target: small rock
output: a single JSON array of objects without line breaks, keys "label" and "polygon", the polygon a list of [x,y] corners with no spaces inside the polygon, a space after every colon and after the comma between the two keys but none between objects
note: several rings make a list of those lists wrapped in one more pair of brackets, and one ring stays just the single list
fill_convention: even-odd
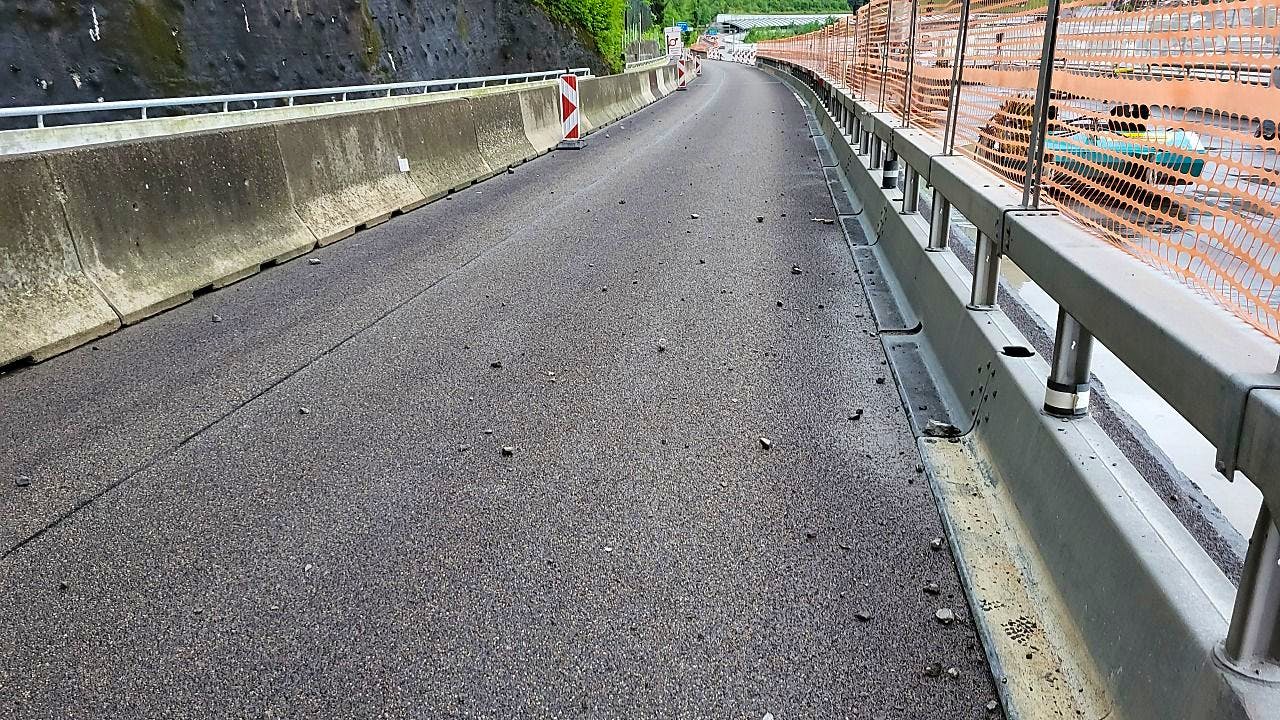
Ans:
[{"label": "small rock", "polygon": [[999,708],[999,704],[996,700],[991,700],[985,706],[988,712],[995,712]]},{"label": "small rock", "polygon": [[944,607],[935,612],[935,617],[941,624],[948,625],[956,620],[954,612],[949,608]]},{"label": "small rock", "polygon": [[460,444],[459,447],[459,452],[466,452],[470,450],[472,446],[468,444]]},{"label": "small rock", "polygon": [[955,679],[959,677],[960,674],[959,669],[953,666],[948,668],[946,672],[950,678]]},{"label": "small rock", "polygon": [[917,463],[915,467],[915,471],[918,475],[923,473],[925,468],[924,468],[923,464],[919,463]]},{"label": "small rock", "polygon": [[223,318],[219,315],[215,313],[211,316],[211,321],[215,323],[219,323],[223,321]]},{"label": "small rock", "polygon": [[663,352],[667,349],[668,345],[668,341],[664,338],[660,338],[657,342],[657,352]]},{"label": "small rock", "polygon": [[763,436],[759,438],[759,442],[761,446],[765,451],[771,449],[772,443],[770,439]]},{"label": "small rock", "polygon": [[849,418],[850,421],[856,421],[861,419],[865,411],[861,408],[857,408]]},{"label": "small rock", "polygon": [[781,308],[785,305],[783,303],[782,301],[776,301],[776,307]]},{"label": "small rock", "polygon": [[949,423],[936,420],[930,420],[926,425],[923,431],[926,436],[939,437],[957,437],[961,434],[959,428]]},{"label": "small rock", "polygon": [[309,415],[311,411],[308,407],[299,407],[297,412],[301,415]]},{"label": "small rock", "polygon": [[840,543],[839,545],[840,549],[847,551],[851,551],[853,549],[852,546],[846,543]]},{"label": "small rock", "polygon": [[936,537],[930,541],[930,546],[932,550],[938,551],[943,548],[943,539],[940,537]]},{"label": "small rock", "polygon": [[605,286],[601,288],[601,292],[606,292],[608,291],[608,287],[606,286]]},{"label": "small rock", "polygon": [[69,590],[69,583],[66,581],[59,581],[59,591],[66,594]]},{"label": "small rock", "polygon": [[875,383],[879,385],[883,385],[885,382],[886,378],[882,376],[875,378]]},{"label": "small rock", "polygon": [[494,369],[499,369],[503,367],[503,363],[499,360],[495,360],[490,363],[490,367]]},{"label": "small rock", "polygon": [[[699,259],[699,264],[702,265],[706,263],[705,259]],[[691,232],[690,230],[689,232]]]},{"label": "small rock", "polygon": [[860,622],[867,622],[872,619],[872,615],[865,611],[856,611],[853,616],[855,620],[857,620]]},{"label": "small rock", "polygon": [[940,594],[940,587],[935,583],[930,582],[922,590],[927,594],[936,596]]},{"label": "small rock", "polygon": [[515,168],[511,167],[510,166],[507,170],[507,174],[512,175],[516,173]]},{"label": "small rock", "polygon": [[802,274],[803,270],[797,265],[793,265],[791,269],[791,274],[798,275]]},{"label": "small rock", "polygon": [[318,265],[322,263],[322,260],[318,258],[309,258],[307,262],[311,265]]},{"label": "small rock", "polygon": [[938,663],[932,663],[927,665],[924,671],[924,675],[931,677],[939,677],[942,673],[942,666]]},{"label": "small rock", "polygon": [[700,214],[694,213],[690,215],[691,220],[692,219],[696,219],[695,220],[700,218]]},{"label": "small rock", "polygon": [[500,453],[504,456],[513,456],[516,449],[512,446],[503,446]]},{"label": "small rock", "polygon": [[482,432],[486,435],[490,435],[494,434],[494,430],[491,428],[487,428]]},{"label": "small rock", "polygon": [[18,487],[28,487],[31,483],[31,478],[27,476],[19,476],[15,478],[15,485]]},{"label": "small rock", "polygon": [[811,540],[816,539],[817,535],[816,531],[810,530],[806,530],[805,535],[806,539]]},{"label": "small rock", "polygon": [[620,199],[619,202],[620,205],[624,205],[626,204],[626,200],[624,199]]},{"label": "small rock", "polygon": [[764,217],[762,216],[757,216],[756,218],[756,222],[759,223],[763,223],[764,221]]}]

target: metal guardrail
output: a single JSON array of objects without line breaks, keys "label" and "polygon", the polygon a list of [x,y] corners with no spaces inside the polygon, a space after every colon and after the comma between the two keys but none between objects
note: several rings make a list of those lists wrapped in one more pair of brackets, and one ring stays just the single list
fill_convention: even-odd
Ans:
[{"label": "metal guardrail", "polygon": [[631,70],[658,64],[667,64],[670,59],[667,55],[663,54],[649,58],[631,61],[625,63],[625,70]]},{"label": "metal guardrail", "polygon": [[566,73],[587,77],[592,71],[588,68],[572,68],[526,73],[419,81],[295,90],[136,100],[15,107],[0,107],[0,118],[36,118],[36,127],[45,127],[44,118],[50,115],[111,111],[140,111],[140,119],[147,119],[149,110],[165,108],[220,106],[215,112],[230,112],[233,105],[251,104],[253,108],[234,108],[239,109],[258,109],[258,102],[285,101],[285,106],[293,106],[298,98],[330,97],[330,101],[348,101],[352,95],[379,94],[389,98],[396,93],[405,94],[409,91],[425,94],[443,89],[456,90],[473,85],[482,86],[552,80]]},{"label": "metal guardrail", "polygon": [[[1095,336],[1217,448],[1217,469],[1230,480],[1238,470],[1263,493],[1263,501],[1246,557],[1228,633],[1215,650],[1223,664],[1244,677],[1280,684],[1280,527],[1275,510],[1280,509],[1280,373],[1275,346],[1171,284],[1136,283],[1130,272],[1107,264],[1104,246],[1090,239],[1086,228],[1036,201],[1037,148],[1043,148],[1052,63],[1041,69],[1035,101],[1027,100],[1037,119],[1023,183],[1011,183],[987,166],[948,147],[946,130],[940,138],[909,124],[874,100],[857,101],[837,88],[848,87],[802,58],[775,60],[809,70],[814,91],[860,150],[894,187],[900,160],[905,170],[904,213],[916,214],[919,185],[923,177],[935,188],[927,251],[946,252],[951,208],[961,213],[979,230],[968,308],[978,312],[996,310],[1000,259],[1009,257],[1058,304],[1060,309],[1044,404],[1045,411],[1067,421],[1087,414],[1091,350]],[[1053,21],[1045,32],[1045,57],[1053,57]],[[948,128],[953,126],[958,104],[952,103]],[[1058,0],[1049,0],[1048,13],[1057,13]]]}]

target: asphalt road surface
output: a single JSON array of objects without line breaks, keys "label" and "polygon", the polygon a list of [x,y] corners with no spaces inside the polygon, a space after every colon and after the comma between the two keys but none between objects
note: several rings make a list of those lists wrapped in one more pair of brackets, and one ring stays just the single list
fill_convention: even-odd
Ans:
[{"label": "asphalt road surface", "polygon": [[[0,716],[8,718],[439,718],[986,718],[996,693],[948,552],[929,549],[941,526],[840,227],[811,221],[834,213],[800,105],[785,87],[753,68],[709,62],[696,85],[592,137],[586,150],[557,153],[37,366],[0,376],[0,551]],[[961,620],[945,627],[933,618],[939,607],[953,608]]]}]

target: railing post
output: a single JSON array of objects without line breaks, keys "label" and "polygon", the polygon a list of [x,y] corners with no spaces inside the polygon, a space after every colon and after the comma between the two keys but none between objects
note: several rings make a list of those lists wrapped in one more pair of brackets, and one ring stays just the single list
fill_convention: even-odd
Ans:
[{"label": "railing post", "polygon": [[941,252],[947,249],[949,235],[950,203],[935,187],[933,195],[930,228],[929,242],[925,250],[933,252]]},{"label": "railing post", "polygon": [[1280,680],[1280,530],[1270,508],[1264,500],[1257,519],[1242,571],[1229,631],[1222,648],[1224,658],[1229,666],[1248,677],[1273,681]]},{"label": "railing post", "polygon": [[1059,306],[1054,348],[1043,407],[1046,413],[1058,417],[1078,417],[1088,414],[1090,363],[1093,345],[1093,337],[1080,323],[1063,308]]},{"label": "railing post", "polygon": [[1000,259],[1000,252],[995,240],[979,229],[975,245],[974,266],[970,301],[967,307],[972,310],[984,311],[993,310],[997,305],[997,299]]},{"label": "railing post", "polygon": [[883,142],[872,130],[870,141],[870,168],[874,170],[881,169],[883,162]]},{"label": "railing post", "polygon": [[[904,84],[904,95],[903,128],[909,127],[912,113],[912,98],[914,79],[914,58],[916,46],[916,27],[918,20],[918,10],[919,0],[912,0],[911,4],[908,37],[908,41],[906,61],[906,74]],[[908,183],[913,173],[909,168]],[[910,212],[915,212],[914,205]]]},{"label": "railing post", "polygon": [[949,103],[943,137],[943,155],[950,155],[954,145],[961,86],[963,75],[963,63],[967,39],[971,4],[971,0],[962,0],[952,72]]},{"label": "railing post", "polygon": [[902,214],[914,214],[918,212],[919,204],[919,191],[920,175],[909,165],[903,163],[905,167],[905,174],[903,194]]},{"label": "railing post", "polygon": [[880,51],[882,62],[880,77],[879,97],[877,105],[879,110],[883,112],[885,109],[885,102],[887,78],[888,74],[888,62],[892,14],[893,0],[887,0],[885,15],[884,39]]},{"label": "railing post", "polygon": [[1047,0],[1046,17],[1036,94],[1034,102],[1028,147],[1028,155],[1023,187],[1022,206],[1026,208],[1038,208],[1040,195],[1051,91],[1051,85],[1056,47],[1056,39],[1060,10],[1060,0]]},{"label": "railing post", "polygon": [[882,168],[881,189],[897,189],[898,171],[898,158],[891,145],[886,145],[883,151],[883,161]]}]

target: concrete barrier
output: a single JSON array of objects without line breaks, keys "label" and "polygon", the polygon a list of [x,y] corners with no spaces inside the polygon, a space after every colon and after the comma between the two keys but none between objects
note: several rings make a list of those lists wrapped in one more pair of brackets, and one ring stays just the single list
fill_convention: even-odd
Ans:
[{"label": "concrete barrier", "polygon": [[449,192],[467,187],[478,179],[492,174],[492,170],[481,154],[470,100],[460,98],[453,100],[397,109],[393,118],[403,140],[405,156],[410,164],[409,176],[418,186],[427,201],[433,200]]},{"label": "concrete barrier", "polygon": [[[202,289],[221,287],[258,272],[260,265],[284,261],[440,196],[548,151],[561,140],[558,86],[538,86],[355,112],[132,140],[0,159],[0,365],[28,357],[39,360],[186,301]],[[602,126],[639,109],[670,92],[671,68],[659,68],[622,75],[581,80],[584,127]]]},{"label": "concrete barrier", "polygon": [[426,196],[408,174],[411,165],[404,153],[405,143],[390,112],[372,111],[283,123],[275,127],[290,189],[298,213],[322,246],[351,235],[358,227],[370,227],[386,220],[395,212],[410,210],[426,202]]},{"label": "concrete barrier", "polygon": [[56,184],[43,157],[25,155],[0,160],[0,366],[27,358],[38,361],[119,328],[119,318],[83,272],[59,199]]},{"label": "concrete barrier", "polygon": [[53,152],[46,157],[54,177],[62,189],[67,220],[85,271],[127,324],[189,300],[195,290],[222,287],[257,272],[261,264],[284,261],[312,248],[316,239],[298,219],[291,200],[274,128],[250,127]]},{"label": "concrete barrier", "polygon": [[559,86],[535,89],[519,94],[526,136],[539,155],[555,147],[563,139],[563,128],[561,123]]},{"label": "concrete barrier", "polygon": [[537,156],[538,152],[525,135],[524,117],[519,96],[513,92],[470,98],[476,125],[476,132],[481,153],[494,174]]}]

